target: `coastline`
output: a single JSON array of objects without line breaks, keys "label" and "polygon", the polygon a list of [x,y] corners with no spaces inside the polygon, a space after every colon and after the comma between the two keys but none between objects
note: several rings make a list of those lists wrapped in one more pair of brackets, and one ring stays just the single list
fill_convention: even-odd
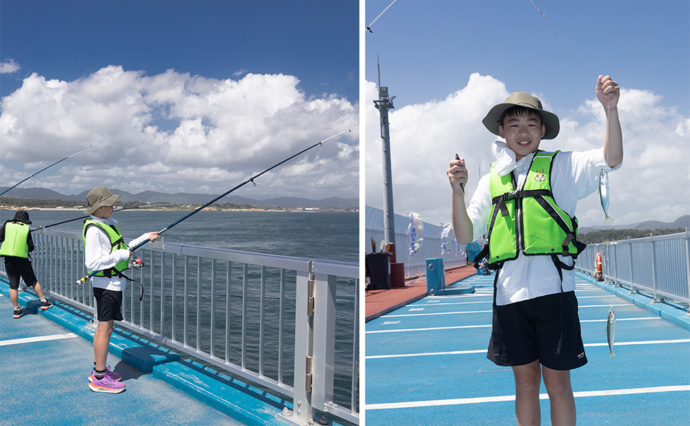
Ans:
[{"label": "coastline", "polygon": [[[275,212],[279,213],[284,212],[313,213],[359,213],[359,209],[329,209],[307,208],[296,208],[282,209],[278,208],[272,209],[257,208],[241,209],[221,209],[210,206],[200,210],[210,212]],[[16,206],[4,206],[0,206],[0,211],[4,210],[11,211],[21,210],[32,211],[56,211],[79,212],[83,212],[84,207],[77,208],[57,207],[38,207]],[[194,211],[195,207],[181,208],[134,208],[122,210],[115,210],[115,212],[122,212],[135,211],[139,212],[146,211],[154,212],[173,211]]]}]

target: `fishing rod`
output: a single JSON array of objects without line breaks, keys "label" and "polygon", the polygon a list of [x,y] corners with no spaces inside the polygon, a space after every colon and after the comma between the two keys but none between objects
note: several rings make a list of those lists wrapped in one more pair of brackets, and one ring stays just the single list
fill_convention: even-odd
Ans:
[{"label": "fishing rod", "polygon": [[[30,229],[30,232],[40,231],[39,230],[56,226],[75,221],[84,219],[84,215],[66,220],[48,225],[46,225],[39,227]],[[147,206],[127,207],[115,207],[113,211],[120,211],[134,209],[139,209],[144,207],[148,208],[157,205],[145,205]],[[165,205],[164,203],[160,205]]]},{"label": "fishing rod", "polygon": [[373,32],[371,28],[378,20],[392,5],[398,1],[399,0],[394,0],[374,19],[366,28],[370,33],[374,33]]},{"label": "fishing rod", "polygon": [[22,180],[13,186],[0,193],[0,197],[1,196],[26,181],[34,177],[44,171],[70,158],[85,152],[95,149],[95,147],[93,147],[73,154],[59,160],[40,170],[28,177]]},{"label": "fishing rod", "polygon": [[[352,131],[352,129],[355,129],[359,126],[355,126],[351,129],[348,129],[318,142],[277,163],[266,169],[254,175],[227,191],[189,213],[178,220],[170,224],[161,230],[157,232],[159,235],[165,232],[217,201],[245,185],[249,183],[255,184],[254,180],[268,172],[298,156],[318,146],[320,146],[325,142],[341,135]],[[95,271],[76,281],[77,286],[82,283],[99,271]],[[147,239],[130,249],[131,253],[149,242],[150,240]]]}]

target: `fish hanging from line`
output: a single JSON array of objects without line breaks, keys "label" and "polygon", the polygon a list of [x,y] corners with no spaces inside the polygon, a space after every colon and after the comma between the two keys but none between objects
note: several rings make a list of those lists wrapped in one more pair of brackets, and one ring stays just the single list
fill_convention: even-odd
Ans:
[{"label": "fish hanging from line", "polygon": [[612,305],[608,314],[607,325],[606,329],[607,335],[607,340],[610,351],[609,360],[612,356],[616,356],[613,352],[613,348],[615,337],[615,312]]},{"label": "fish hanging from line", "polygon": [[601,205],[605,214],[605,221],[611,218],[608,214],[609,204],[610,191],[609,186],[608,173],[606,169],[602,169],[599,176],[599,192]]}]

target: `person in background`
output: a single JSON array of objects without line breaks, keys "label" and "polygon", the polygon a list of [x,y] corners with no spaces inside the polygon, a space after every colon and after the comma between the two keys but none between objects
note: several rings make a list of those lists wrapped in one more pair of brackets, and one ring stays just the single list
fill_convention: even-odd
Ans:
[{"label": "person in background", "polygon": [[13,305],[13,318],[17,319],[21,317],[23,312],[18,302],[18,291],[20,279],[23,279],[27,287],[32,287],[40,300],[42,310],[47,310],[54,305],[45,297],[40,284],[37,279],[33,270],[29,255],[34,249],[34,245],[30,231],[30,222],[28,211],[20,210],[15,213],[14,219],[6,221],[0,229],[0,255],[5,259],[5,266],[10,288],[10,298]]}]

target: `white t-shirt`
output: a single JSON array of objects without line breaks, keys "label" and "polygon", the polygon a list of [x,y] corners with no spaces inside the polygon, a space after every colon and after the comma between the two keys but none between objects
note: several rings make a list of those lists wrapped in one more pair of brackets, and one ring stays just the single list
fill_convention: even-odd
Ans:
[{"label": "white t-shirt", "polygon": [[[103,270],[114,267],[118,263],[123,260],[127,260],[130,256],[130,251],[125,249],[116,250],[111,253],[111,244],[110,239],[106,233],[94,226],[87,229],[85,237],[85,264],[88,270],[95,271]],[[91,277],[92,283],[92,287],[105,289],[115,291],[124,291],[126,287],[126,279],[115,276],[110,278],[95,276]],[[91,219],[110,225],[117,225],[117,220],[113,218],[103,219],[90,215]],[[147,239],[150,233],[146,233],[129,243],[128,247],[133,247]]]},{"label": "white t-shirt", "polygon": [[[557,205],[572,217],[575,216],[577,201],[596,191],[599,183],[600,169],[615,170],[608,167],[602,149],[598,149],[582,152],[560,152],[554,158],[551,171],[552,192]],[[561,292],[561,280],[550,256],[526,256],[521,252],[515,260],[505,262],[499,273],[497,284],[496,304],[500,306]],[[491,208],[490,181],[488,173],[482,177],[467,209],[468,214],[473,224],[473,241],[487,233],[487,226]],[[530,154],[516,163],[514,154],[503,142],[495,141],[493,148],[498,173],[502,176],[514,171],[518,187],[522,188],[534,154]],[[574,272],[563,270],[563,291],[573,291],[575,287]],[[572,258],[559,256],[560,260],[568,265],[572,265]]]}]

